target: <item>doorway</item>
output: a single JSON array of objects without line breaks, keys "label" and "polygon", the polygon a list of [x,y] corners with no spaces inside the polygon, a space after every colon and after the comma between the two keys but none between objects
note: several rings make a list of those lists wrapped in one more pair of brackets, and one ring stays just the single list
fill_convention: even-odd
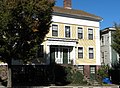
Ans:
[{"label": "doorway", "polygon": [[58,64],[69,64],[70,62],[70,57],[71,49],[67,47],[59,47],[51,46],[50,49],[50,62],[54,62]]}]

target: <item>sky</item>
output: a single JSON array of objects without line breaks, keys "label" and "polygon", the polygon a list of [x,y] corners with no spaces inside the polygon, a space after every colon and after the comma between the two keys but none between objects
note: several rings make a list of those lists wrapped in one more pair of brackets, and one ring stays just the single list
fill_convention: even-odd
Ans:
[{"label": "sky", "polygon": [[[114,26],[114,23],[116,23],[120,24],[120,5],[119,7],[120,3],[120,0],[72,0],[72,9],[82,10],[89,13],[99,16],[104,19],[101,21],[100,22],[100,28],[101,30],[105,28]],[[56,0],[56,6],[58,6],[63,7],[63,0]]]}]

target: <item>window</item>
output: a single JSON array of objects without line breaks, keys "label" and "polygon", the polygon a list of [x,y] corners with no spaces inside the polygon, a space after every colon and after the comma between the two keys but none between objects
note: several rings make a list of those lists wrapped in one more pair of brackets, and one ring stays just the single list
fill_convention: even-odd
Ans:
[{"label": "window", "polygon": [[78,68],[79,71],[83,74],[84,74],[84,66],[83,65],[79,65]]},{"label": "window", "polygon": [[104,64],[104,52],[101,52],[102,60],[102,64]]},{"label": "window", "polygon": [[40,45],[38,50],[37,57],[44,57],[43,46],[44,45]]},{"label": "window", "polygon": [[103,46],[104,44],[104,36],[101,37],[102,43]]},{"label": "window", "polygon": [[58,36],[58,25],[52,25],[52,36]]},{"label": "window", "polygon": [[88,29],[88,38],[89,40],[93,40],[93,29]]},{"label": "window", "polygon": [[96,67],[94,66],[90,66],[90,72],[91,74],[95,74],[96,72]]},{"label": "window", "polygon": [[65,26],[65,37],[70,37],[70,26]]},{"label": "window", "polygon": [[83,58],[83,47],[78,47],[78,58]]},{"label": "window", "polygon": [[94,52],[93,48],[89,48],[89,59],[93,59],[94,57]]},{"label": "window", "polygon": [[83,37],[83,29],[80,27],[78,27],[78,39],[82,39]]}]

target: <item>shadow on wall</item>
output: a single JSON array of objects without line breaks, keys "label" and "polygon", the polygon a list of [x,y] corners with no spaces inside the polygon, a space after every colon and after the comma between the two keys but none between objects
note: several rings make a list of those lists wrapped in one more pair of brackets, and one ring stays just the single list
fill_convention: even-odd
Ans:
[{"label": "shadow on wall", "polygon": [[66,81],[66,76],[67,74],[64,68],[65,67],[60,65],[53,63],[50,65],[14,65],[12,68],[12,82],[13,86],[48,86],[52,84],[55,85],[64,86],[62,85],[66,85],[70,82]]}]

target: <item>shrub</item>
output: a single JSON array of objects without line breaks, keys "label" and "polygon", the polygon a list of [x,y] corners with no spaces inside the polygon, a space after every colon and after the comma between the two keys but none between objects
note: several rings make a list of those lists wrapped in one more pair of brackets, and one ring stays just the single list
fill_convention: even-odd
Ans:
[{"label": "shrub", "polygon": [[101,83],[102,83],[103,78],[109,77],[109,72],[108,74],[109,66],[108,65],[104,65],[100,67],[98,71],[97,80],[98,81]]},{"label": "shrub", "polygon": [[78,84],[81,85],[79,84],[83,85],[88,83],[85,81],[84,80],[84,75],[78,70],[74,67],[72,66],[65,66],[65,70],[67,74],[66,79],[69,83],[70,81],[70,84]]}]

